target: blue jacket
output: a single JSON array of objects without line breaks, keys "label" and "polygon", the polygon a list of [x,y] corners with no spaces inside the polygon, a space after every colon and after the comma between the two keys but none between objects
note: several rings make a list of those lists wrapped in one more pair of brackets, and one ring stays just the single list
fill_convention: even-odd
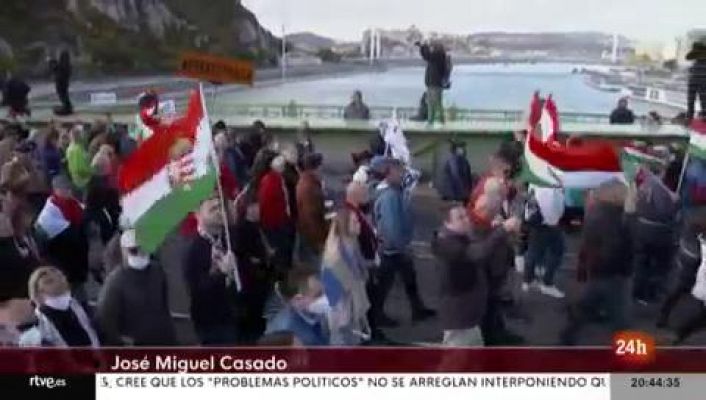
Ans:
[{"label": "blue jacket", "polygon": [[313,322],[306,319],[298,312],[294,310],[291,306],[286,306],[277,313],[272,319],[268,321],[265,334],[270,334],[278,332],[290,332],[301,341],[304,346],[326,346],[330,344],[329,337],[321,321],[317,321]]},{"label": "blue jacket", "polygon": [[413,227],[412,215],[409,202],[405,201],[403,193],[401,189],[390,186],[384,181],[378,187],[378,195],[375,201],[374,210],[374,215],[375,225],[378,232],[378,237],[381,239],[380,250],[383,254],[396,254],[405,252],[413,237]]}]

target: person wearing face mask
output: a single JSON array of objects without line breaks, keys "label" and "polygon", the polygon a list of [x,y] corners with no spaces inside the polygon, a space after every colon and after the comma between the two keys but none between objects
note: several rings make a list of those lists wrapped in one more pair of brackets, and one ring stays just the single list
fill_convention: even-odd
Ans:
[{"label": "person wearing face mask", "polygon": [[[234,240],[238,237],[235,231],[230,233],[231,242],[228,246],[226,232],[229,227],[224,226],[223,215],[220,199],[215,195],[201,203],[196,213],[198,232],[192,239],[185,254],[184,276],[190,296],[190,306],[191,318],[198,338],[202,345],[213,346],[234,345],[243,339],[238,324],[243,307],[242,296],[250,290],[251,286],[248,279],[249,271],[245,271],[248,267],[242,257],[238,261],[235,254],[228,249],[233,249],[244,257],[248,257]],[[236,273],[243,284],[242,291],[238,292],[234,283]]]},{"label": "person wearing face mask", "polygon": [[73,196],[71,183],[67,177],[60,175],[52,180],[53,193],[46,202],[38,217],[35,225],[38,237],[43,244],[44,249],[43,254],[46,259],[62,271],[68,279],[76,297],[82,302],[85,298],[84,286],[88,276],[88,253],[89,249],[88,240],[85,228],[85,216],[83,205]]},{"label": "person wearing face mask", "polygon": [[324,291],[317,269],[299,266],[292,269],[288,274],[285,287],[282,294],[286,301],[285,306],[274,316],[268,321],[266,335],[278,332],[290,332],[305,346],[326,346],[331,344],[327,318],[331,311],[331,307]]},{"label": "person wearing face mask", "polygon": [[148,254],[140,249],[134,229],[127,229],[119,237],[122,256],[122,265],[109,274],[99,294],[96,315],[100,334],[104,343],[111,346],[172,346],[177,344],[175,328],[169,311],[167,278],[161,266],[155,263]]},{"label": "person wearing face mask", "polygon": [[466,151],[463,143],[452,142],[449,156],[444,166],[442,173],[443,175],[439,189],[442,199],[446,200],[463,202],[467,201],[470,194],[472,183],[471,167],[466,157]]},{"label": "person wearing face mask", "polygon": [[259,181],[257,187],[257,201],[260,206],[260,224],[271,246],[276,250],[275,265],[280,272],[285,272],[290,268],[291,264],[295,233],[293,224],[292,213],[289,205],[288,192],[282,175],[285,167],[285,160],[283,156],[277,155],[271,159],[269,168]]},{"label": "person wearing face mask", "polygon": [[72,297],[68,281],[61,271],[53,267],[41,267],[33,272],[29,281],[29,287],[30,299],[34,302],[37,321],[36,327],[24,333],[20,339],[20,346],[85,347],[91,347],[96,348],[100,346],[99,339],[90,319],[80,303]]}]

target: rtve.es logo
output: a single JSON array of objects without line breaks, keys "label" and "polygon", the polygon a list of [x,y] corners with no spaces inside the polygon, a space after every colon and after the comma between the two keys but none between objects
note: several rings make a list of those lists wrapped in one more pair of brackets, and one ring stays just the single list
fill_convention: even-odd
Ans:
[{"label": "rtve.es logo", "polygon": [[621,362],[625,362],[630,364],[639,365],[649,364],[655,360],[656,352],[655,339],[647,333],[636,331],[622,331],[615,334],[613,338],[613,353]]},{"label": "rtve.es logo", "polygon": [[67,383],[65,379],[61,378],[48,377],[44,377],[36,375],[29,378],[29,383],[30,387],[45,388],[50,389],[67,387]]}]

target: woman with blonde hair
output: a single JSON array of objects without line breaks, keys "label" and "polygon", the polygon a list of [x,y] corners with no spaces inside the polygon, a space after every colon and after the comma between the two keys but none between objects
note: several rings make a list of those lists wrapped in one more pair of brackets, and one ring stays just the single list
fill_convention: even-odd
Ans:
[{"label": "woman with blonde hair", "polygon": [[25,333],[20,340],[21,346],[86,347],[96,348],[100,346],[97,334],[87,314],[79,302],[72,297],[69,284],[64,274],[56,267],[44,266],[34,271],[30,277],[28,287],[30,298],[35,305],[35,312],[37,319],[37,326]]},{"label": "woman with blonde hair", "polygon": [[331,334],[331,345],[356,345],[370,338],[370,329],[367,314],[370,304],[366,290],[366,283],[368,274],[366,261],[362,255],[359,247],[358,236],[362,227],[357,217],[351,210],[344,208],[337,212],[329,232],[323,253],[321,279],[331,310],[329,317],[329,326]]}]

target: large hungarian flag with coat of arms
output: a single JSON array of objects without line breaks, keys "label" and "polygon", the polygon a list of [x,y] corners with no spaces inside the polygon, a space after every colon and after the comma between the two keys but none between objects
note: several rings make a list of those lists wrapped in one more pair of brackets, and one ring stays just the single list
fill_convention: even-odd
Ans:
[{"label": "large hungarian flag with coat of arms", "polygon": [[217,180],[217,172],[214,161],[214,152],[211,130],[201,88],[191,94],[186,114],[169,123],[155,127],[153,133],[125,162],[119,173],[119,185],[124,222],[136,230],[137,242],[144,251],[153,252],[159,247],[166,237],[185,217],[188,213],[196,209],[202,201],[213,194]]}]

